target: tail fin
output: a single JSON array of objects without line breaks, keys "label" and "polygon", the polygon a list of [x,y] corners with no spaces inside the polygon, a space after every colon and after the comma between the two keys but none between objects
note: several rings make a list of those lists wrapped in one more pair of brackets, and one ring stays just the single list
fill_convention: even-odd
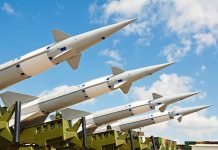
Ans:
[{"label": "tail fin", "polygon": [[81,53],[80,55],[75,56],[67,60],[68,64],[74,69],[77,69],[79,65],[81,57]]},{"label": "tail fin", "polygon": [[111,68],[113,75],[117,75],[123,73],[125,71],[117,67],[113,67]]},{"label": "tail fin", "polygon": [[157,99],[163,97],[162,95],[156,93],[152,93],[152,95],[153,99]]},{"label": "tail fin", "polygon": [[74,109],[68,108],[65,109],[61,110],[61,113],[64,119],[69,120],[71,120],[85,116],[92,114],[89,112],[82,111]]},{"label": "tail fin", "polygon": [[128,83],[130,84],[126,84],[125,86],[121,86],[120,88],[124,94],[127,94],[129,91],[131,87],[132,83]]},{"label": "tail fin", "polygon": [[166,104],[165,104],[158,109],[162,112],[164,112],[165,111],[168,105]]},{"label": "tail fin", "polygon": [[19,101],[23,104],[30,102],[38,98],[38,97],[27,95],[13,92],[7,91],[8,92],[1,93],[0,96],[2,100],[6,107],[9,107],[13,105],[13,103],[14,105],[16,101]]},{"label": "tail fin", "polygon": [[72,36],[68,35],[70,34],[65,33],[62,31],[55,29],[57,30],[53,30],[52,33],[54,38],[56,42],[59,42],[64,40]]}]

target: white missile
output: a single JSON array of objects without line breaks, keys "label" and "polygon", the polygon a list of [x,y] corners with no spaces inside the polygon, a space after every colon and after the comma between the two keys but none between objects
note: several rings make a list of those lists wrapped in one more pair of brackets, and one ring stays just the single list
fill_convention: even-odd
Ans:
[{"label": "white missile", "polygon": [[[139,116],[135,117],[132,117],[120,120],[111,124],[110,125],[112,129],[112,130],[121,131],[127,131],[130,129],[134,129],[143,127],[171,120],[175,118],[176,117],[180,123],[182,121],[182,117],[201,110],[209,107],[212,105],[204,105],[202,106],[191,107],[185,108],[181,108],[172,110],[167,112],[161,113],[157,113],[146,115]],[[94,132],[96,133],[103,132],[107,130],[105,125],[100,127]]]},{"label": "white missile", "polygon": [[74,69],[78,67],[80,60],[82,52],[88,48],[103,40],[127,25],[134,21],[136,19],[131,19],[104,27],[97,29],[81,34],[74,36],[72,36],[61,31],[57,30],[52,31],[55,41],[55,43],[50,44],[11,61],[0,65],[0,90],[26,79],[38,74],[62,62],[66,60],[70,66]]},{"label": "white missile", "polygon": [[37,123],[44,121],[50,112],[53,112],[58,110],[90,99],[118,89],[121,89],[124,93],[128,93],[132,83],[135,81],[147,76],[174,63],[166,63],[164,64],[156,65],[128,71],[124,71],[118,68],[112,67],[113,74],[102,77],[68,89],[69,90],[53,93],[45,96],[39,97],[32,96],[11,92],[5,92],[0,94],[0,96],[6,106],[10,106],[18,100],[22,102],[22,113],[21,119],[28,124],[33,124],[35,119]]},{"label": "white missile", "polygon": [[[156,106],[161,106],[160,109],[164,106],[164,109],[169,105],[176,102],[192,96],[197,94],[200,92],[194,92],[190,93],[187,93],[179,94],[168,96],[162,96],[158,94],[154,93],[151,95],[153,95],[153,99],[148,101],[149,100],[142,100],[131,103],[124,105],[107,109],[99,111],[93,113],[87,112],[82,111],[69,108],[68,108],[61,110],[62,117],[68,120],[72,120],[72,124],[76,122],[78,117],[79,118],[85,115],[86,121],[86,125],[89,130],[89,133],[94,132],[95,129],[99,126],[113,122],[122,119],[135,115],[141,114],[155,109]],[[55,116],[51,116],[52,120]]]}]

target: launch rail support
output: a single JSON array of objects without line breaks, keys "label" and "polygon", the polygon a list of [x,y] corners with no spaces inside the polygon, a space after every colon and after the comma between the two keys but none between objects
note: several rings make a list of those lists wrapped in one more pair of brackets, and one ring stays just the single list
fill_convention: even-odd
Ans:
[{"label": "launch rail support", "polygon": [[84,149],[88,149],[87,136],[86,124],[86,120],[85,117],[82,117],[82,128],[83,142],[83,147]]},{"label": "launch rail support", "polygon": [[155,138],[152,136],[151,135],[152,145],[153,150],[156,150]]},{"label": "launch rail support", "polygon": [[130,129],[129,128],[129,132],[130,140],[131,150],[135,150],[133,140],[132,130]]},{"label": "launch rail support", "polygon": [[14,127],[14,143],[17,144],[19,143],[20,137],[20,124],[21,110],[21,102],[20,101],[16,101],[15,106],[15,112]]}]

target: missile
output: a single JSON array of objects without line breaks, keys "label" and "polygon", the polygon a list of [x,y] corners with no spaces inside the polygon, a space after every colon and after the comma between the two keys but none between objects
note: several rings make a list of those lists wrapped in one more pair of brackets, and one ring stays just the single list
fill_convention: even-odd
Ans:
[{"label": "missile", "polygon": [[72,36],[68,34],[58,30],[53,30],[52,33],[55,40],[55,43],[50,44],[41,48],[31,52],[21,57],[17,58],[13,60],[0,65],[0,90],[26,79],[38,74],[66,60],[70,66],[74,69],[78,67],[80,60],[82,52],[88,48],[94,45],[108,37],[122,28],[131,23],[137,19],[128,20],[114,24],[100,28],[84,33],[78,35]]},{"label": "missile", "polygon": [[[166,121],[173,120],[171,119],[177,118],[178,121],[181,122],[183,117],[190,114],[194,113],[207,108],[211,106],[212,105],[201,105],[203,106],[199,106],[184,108],[180,108],[172,110],[167,112],[161,113],[157,113],[146,115],[139,116],[135,117],[132,117],[120,120],[111,124],[110,125],[112,129],[112,130],[121,131],[127,131],[130,129],[134,129],[143,127],[159,123]],[[97,133],[106,131],[106,129],[107,127],[105,125],[100,127],[94,132]]]},{"label": "missile", "polygon": [[[64,91],[57,92],[47,95],[41,97],[37,97],[8,91],[0,94],[0,96],[4,104],[9,107],[13,104],[18,100],[22,102],[22,109],[21,120],[25,119],[26,125],[34,123],[35,119],[37,123],[44,122],[49,113],[59,110],[64,108],[96,97],[115,90],[120,88],[125,94],[128,93],[132,83],[155,72],[168,66],[174,63],[166,63],[164,64],[156,65],[128,71],[124,71],[119,68],[112,67],[112,74],[93,80],[77,86],[74,86]],[[40,121],[36,118],[41,118]]]},{"label": "missile", "polygon": [[[122,119],[135,115],[141,114],[155,109],[156,106],[162,106],[158,109],[163,110],[160,108],[164,107],[164,109],[169,105],[176,102],[192,96],[197,94],[200,92],[194,92],[190,93],[187,93],[179,94],[168,96],[162,96],[156,93],[153,93],[153,99],[148,101],[149,100],[142,100],[127,104],[99,111],[93,113],[87,112],[82,111],[69,108],[64,109],[60,110],[63,118],[67,120],[72,120],[72,123],[74,123],[78,120],[75,118],[81,118],[79,117],[85,116],[86,120],[86,124],[88,129],[92,129],[94,130],[99,126],[113,122]],[[51,116],[52,119],[54,119],[54,116]]]}]

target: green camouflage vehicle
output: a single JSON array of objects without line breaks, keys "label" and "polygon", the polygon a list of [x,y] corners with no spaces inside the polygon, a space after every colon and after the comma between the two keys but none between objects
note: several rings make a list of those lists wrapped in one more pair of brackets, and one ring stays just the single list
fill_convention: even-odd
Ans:
[{"label": "green camouflage vehicle", "polygon": [[[152,143],[150,139],[149,138],[145,138],[137,135],[135,133],[133,137],[133,142],[135,150],[151,150],[152,148]],[[131,147],[131,145],[130,138],[127,138],[126,142],[128,146],[129,150]]]},{"label": "green camouflage vehicle", "polygon": [[169,139],[164,139],[160,137],[154,137],[155,139],[155,144],[157,147],[157,149],[162,150],[177,150],[177,143],[175,141],[167,140]]},{"label": "green camouflage vehicle", "polygon": [[124,150],[128,149],[125,139],[126,139],[127,135],[125,132],[119,132],[112,130],[108,130],[108,131],[100,133],[98,133],[91,135],[88,136],[88,146],[90,150]]},{"label": "green camouflage vehicle", "polygon": [[9,149],[12,145],[13,139],[12,129],[9,128],[9,121],[14,113],[15,109],[14,104],[13,106],[9,108],[9,109],[5,107],[1,107],[0,110],[0,148],[4,148],[5,150]]}]

